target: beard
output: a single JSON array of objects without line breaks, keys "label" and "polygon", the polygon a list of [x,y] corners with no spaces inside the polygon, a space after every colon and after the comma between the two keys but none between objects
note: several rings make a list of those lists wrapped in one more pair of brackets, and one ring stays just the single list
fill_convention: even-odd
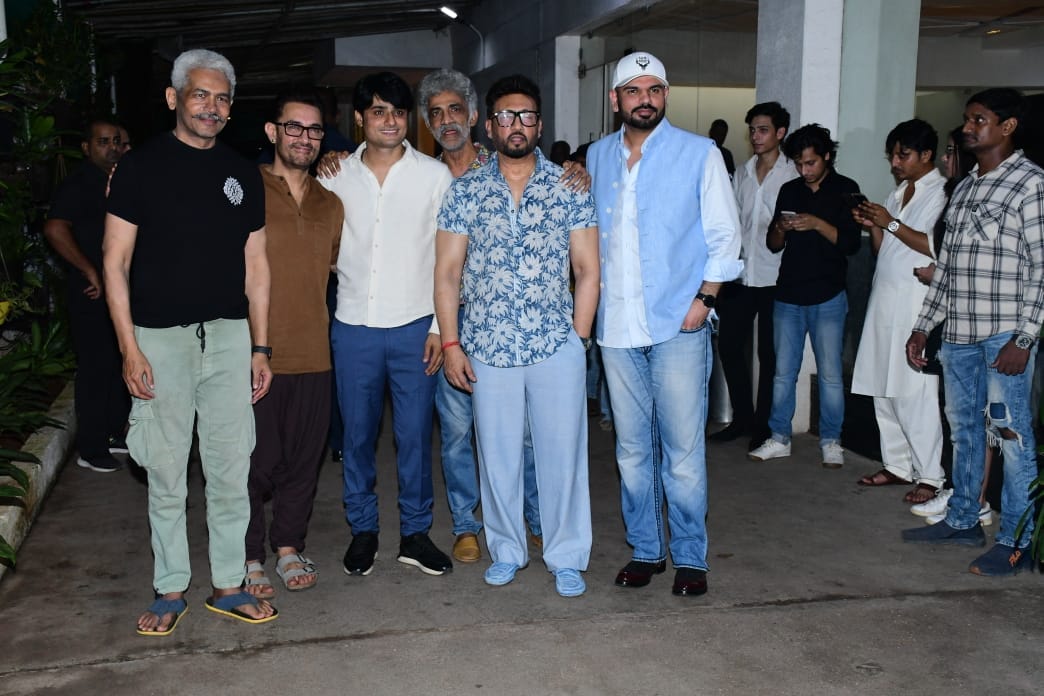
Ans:
[{"label": "beard", "polygon": [[[530,140],[524,133],[512,133],[506,138],[502,139],[498,138],[494,138],[494,145],[497,152],[507,157],[515,159],[521,159],[529,155],[536,149],[537,143],[537,139]],[[513,144],[509,142],[511,138],[521,134],[525,139],[523,144]]]},{"label": "beard", "polygon": [[[437,132],[433,133],[434,138],[445,151],[450,152],[455,152],[464,148],[468,142],[468,133],[460,126],[456,124],[447,124],[438,128]],[[448,144],[444,141],[444,137],[449,133],[455,133],[459,136],[457,142]]]},{"label": "beard", "polygon": [[[635,129],[648,131],[653,129],[662,121],[665,116],[666,110],[659,110],[650,104],[643,104],[634,108],[628,113],[621,113],[621,117],[623,122]],[[652,110],[653,114],[648,117],[644,117],[638,116],[636,112],[643,109]]]}]

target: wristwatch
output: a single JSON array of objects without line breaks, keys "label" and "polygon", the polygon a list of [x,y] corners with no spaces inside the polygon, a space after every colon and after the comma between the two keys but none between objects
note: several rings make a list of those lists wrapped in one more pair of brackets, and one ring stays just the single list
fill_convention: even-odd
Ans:
[{"label": "wristwatch", "polygon": [[1022,350],[1029,350],[1033,346],[1035,341],[1032,337],[1021,334],[1016,334],[1012,340],[1016,347]]},{"label": "wristwatch", "polygon": [[252,353],[258,353],[266,355],[270,360],[272,357],[272,349],[270,346],[254,345],[251,350]]},{"label": "wristwatch", "polygon": [[716,301],[716,296],[703,293],[697,293],[694,299],[700,300],[708,309],[713,309],[715,305]]},{"label": "wristwatch", "polygon": [[885,227],[889,233],[896,234],[898,231],[901,223],[898,219],[894,219]]},{"label": "wristwatch", "polygon": [[592,338],[588,337],[586,338],[580,337],[584,350],[587,351],[592,347],[593,342]]}]

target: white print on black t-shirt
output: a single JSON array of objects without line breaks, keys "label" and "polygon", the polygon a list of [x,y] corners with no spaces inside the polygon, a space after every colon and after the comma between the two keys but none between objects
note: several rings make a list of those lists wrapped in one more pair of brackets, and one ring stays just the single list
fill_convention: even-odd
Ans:
[{"label": "white print on black t-shirt", "polygon": [[233,177],[228,177],[224,184],[223,190],[228,199],[234,206],[238,206],[243,202],[244,196],[244,192],[240,183]]}]

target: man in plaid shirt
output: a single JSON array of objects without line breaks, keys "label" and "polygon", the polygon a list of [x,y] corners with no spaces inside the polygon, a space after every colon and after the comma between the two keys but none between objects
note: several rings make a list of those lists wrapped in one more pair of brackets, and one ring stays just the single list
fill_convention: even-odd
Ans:
[{"label": "man in plaid shirt", "polygon": [[[1044,171],[1015,149],[1015,138],[1025,118],[1026,105],[1019,91],[997,88],[980,92],[969,99],[964,112],[964,147],[977,157],[978,165],[955,189],[945,216],[946,231],[932,283],[905,349],[911,366],[923,368],[927,333],[946,319],[941,352],[947,403],[946,410],[954,442],[953,493],[946,518],[931,526],[903,531],[906,542],[984,546],[985,540],[978,517],[986,439],[1001,443],[1004,465],[1001,524],[993,548],[971,563],[969,571],[982,575],[1012,575],[1029,566],[1028,548],[1033,527],[1031,516],[1018,538],[1014,535],[1023,512],[1032,511],[1028,488],[1036,475],[1036,451],[1030,399],[1034,359],[1044,311]],[[983,437],[983,412],[987,437]]]}]

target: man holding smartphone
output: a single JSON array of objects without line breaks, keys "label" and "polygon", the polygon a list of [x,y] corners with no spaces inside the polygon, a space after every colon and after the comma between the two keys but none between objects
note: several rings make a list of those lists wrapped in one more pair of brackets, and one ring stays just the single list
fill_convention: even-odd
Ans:
[{"label": "man holding smartphone", "polygon": [[772,436],[747,456],[758,461],[790,456],[796,389],[807,334],[811,339],[817,367],[820,411],[819,431],[823,467],[841,468],[844,454],[839,440],[845,410],[841,354],[848,305],[845,289],[848,256],[859,250],[860,228],[850,212],[854,204],[845,200],[845,194],[858,193],[859,187],[854,181],[835,172],[837,143],[832,140],[829,130],[815,123],[796,130],[784,141],[783,153],[794,162],[800,177],[781,186],[766,240],[769,249],[782,255],[773,313],[776,366],[769,426]]},{"label": "man holding smartphone", "polygon": [[858,480],[860,486],[917,485],[904,496],[907,503],[920,504],[932,499],[946,478],[941,463],[943,437],[939,407],[939,377],[913,369],[905,359],[905,344],[928,290],[913,273],[913,269],[934,263],[931,233],[946,203],[945,180],[934,164],[939,137],[931,125],[919,118],[899,123],[886,137],[886,151],[891,167],[891,174],[900,182],[884,206],[864,201],[852,212],[856,219],[868,232],[877,263],[853,375],[852,393],[872,396],[879,430],[883,468]]}]

